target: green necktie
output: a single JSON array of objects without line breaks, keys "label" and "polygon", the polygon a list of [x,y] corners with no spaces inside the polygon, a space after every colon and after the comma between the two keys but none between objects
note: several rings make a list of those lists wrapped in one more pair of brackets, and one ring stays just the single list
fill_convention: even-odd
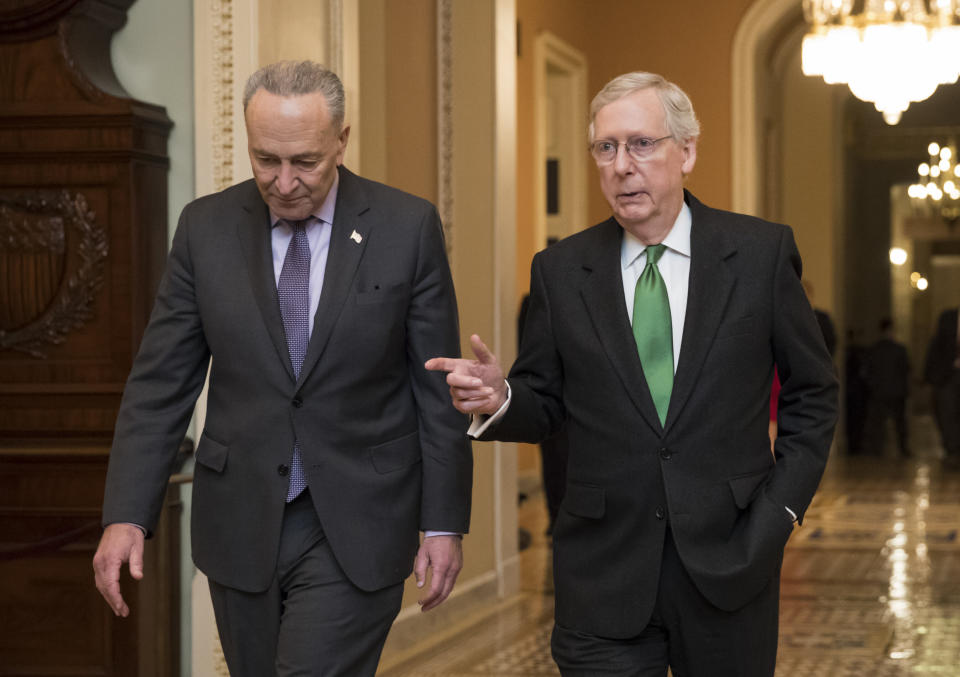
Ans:
[{"label": "green necktie", "polygon": [[665,422],[673,385],[673,361],[671,316],[666,286],[656,264],[667,247],[661,244],[646,247],[647,260],[645,268],[636,283],[632,323],[634,335],[644,374],[661,423]]}]

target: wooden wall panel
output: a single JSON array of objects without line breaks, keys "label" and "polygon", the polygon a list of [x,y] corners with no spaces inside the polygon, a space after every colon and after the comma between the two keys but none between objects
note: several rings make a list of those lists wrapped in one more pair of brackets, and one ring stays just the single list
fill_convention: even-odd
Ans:
[{"label": "wooden wall panel", "polygon": [[167,220],[167,138],[171,124],[162,107],[131,100],[117,82],[109,59],[111,35],[124,23],[131,0],[6,0],[0,7],[0,488],[0,677],[71,677],[79,675],[173,677],[179,672],[178,584],[180,503],[171,488],[161,525],[147,546],[145,580],[135,584],[124,573],[123,589],[133,612],[128,619],[116,619],[93,585],[92,559],[100,534],[100,516],[110,439],[125,380],[144,329],[165,259]]}]

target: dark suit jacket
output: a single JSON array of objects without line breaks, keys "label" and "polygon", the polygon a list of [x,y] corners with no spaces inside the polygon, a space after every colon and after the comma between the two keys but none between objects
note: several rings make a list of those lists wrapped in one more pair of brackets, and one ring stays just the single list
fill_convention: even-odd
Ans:
[{"label": "dark suit jacket", "polygon": [[[211,579],[247,592],[265,590],[274,573],[288,478],[282,470],[289,465],[295,437],[299,440],[311,494],[331,548],[349,579],[368,591],[397,583],[411,572],[421,529],[467,532],[469,522],[472,463],[465,418],[453,409],[443,375],[424,371],[426,358],[459,352],[457,310],[439,219],[433,206],[423,200],[341,170],[328,260],[315,323],[299,380],[294,381],[280,313],[272,260],[268,210],[252,180],[191,203],[183,210],[153,312],[124,393],[109,464],[103,523],[132,522],[154,529],[172,461],[204,381],[208,357],[212,357],[206,422],[197,446],[192,509],[193,560]],[[354,230],[363,238],[359,244],[350,237]]]},{"label": "dark suit jacket", "polygon": [[958,354],[957,332],[958,320],[958,308],[944,310],[938,318],[937,327],[928,347],[924,373],[925,381],[938,387],[948,382],[954,369],[954,364]]},{"label": "dark suit jacket", "polygon": [[[665,531],[669,522],[681,559],[699,589],[715,606],[732,611],[746,603],[777,575],[783,548],[793,528],[787,505],[802,518],[823,472],[835,424],[837,385],[823,338],[800,282],[800,259],[789,227],[712,209],[686,194],[692,217],[689,293],[681,351],[665,428],[660,423],[645,381],[627,313],[621,278],[621,228],[613,218],[538,253],[531,268],[531,298],[522,350],[510,373],[511,405],[489,438],[533,442],[548,436],[565,421],[570,448],[567,490],[554,531],[556,618],[562,626],[605,637],[634,637],[647,625],[655,602]],[[768,404],[775,364],[783,381],[775,464],[768,436]]]}]

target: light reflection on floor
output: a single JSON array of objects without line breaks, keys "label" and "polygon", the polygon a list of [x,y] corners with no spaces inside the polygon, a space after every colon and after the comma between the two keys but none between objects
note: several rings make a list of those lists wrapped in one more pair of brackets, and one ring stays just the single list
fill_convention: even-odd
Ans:
[{"label": "light reflection on floor", "polygon": [[[911,675],[960,675],[960,471],[943,469],[928,419],[916,419],[912,425],[914,457],[902,461],[889,449],[882,457],[834,458],[803,525],[792,537],[785,556],[782,578],[781,633],[777,677],[897,677]],[[546,519],[541,496],[533,496],[520,508],[519,523],[533,533],[533,545],[522,553],[522,593],[479,620],[476,626],[399,665],[388,666],[378,674],[384,677],[529,677],[559,674],[549,656],[549,635],[552,624],[552,583],[550,579],[550,550],[543,534]]]}]

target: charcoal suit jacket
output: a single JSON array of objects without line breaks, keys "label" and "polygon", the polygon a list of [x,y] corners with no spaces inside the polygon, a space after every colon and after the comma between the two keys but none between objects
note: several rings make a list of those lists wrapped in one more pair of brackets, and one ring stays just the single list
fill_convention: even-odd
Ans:
[{"label": "charcoal suit jacket", "polygon": [[122,399],[109,466],[103,516],[104,523],[130,522],[154,529],[174,455],[187,426],[211,357],[206,422],[197,444],[192,507],[193,561],[212,581],[248,592],[265,590],[274,574],[294,439],[299,441],[311,496],[334,555],[350,580],[368,591],[400,582],[411,572],[421,530],[468,531],[473,463],[464,417],[452,408],[443,376],[423,370],[429,356],[459,353],[457,308],[439,218],[428,202],[341,169],[327,265],[310,341],[299,378],[295,379],[286,343],[275,282],[268,209],[252,180],[190,203],[182,213],[156,303]]},{"label": "charcoal suit jacket", "polygon": [[[685,193],[692,215],[689,291],[679,360],[665,425],[661,425],[643,374],[626,307],[621,276],[621,226],[612,218],[541,251],[532,264],[530,305],[521,350],[508,378],[513,398],[503,418],[480,438],[533,442],[546,438],[564,424],[569,443],[568,487],[553,532],[557,622],[567,628],[614,639],[637,636],[649,622],[656,598],[662,552],[668,524],[683,564],[700,591],[713,605],[730,611],[741,607],[778,575],[783,549],[794,526],[786,505],[802,519],[817,487],[827,459],[837,413],[837,386],[824,340],[801,285],[800,259],[789,227],[710,208]],[[776,457],[771,453],[768,431],[769,398],[775,365],[782,384]]]}]

